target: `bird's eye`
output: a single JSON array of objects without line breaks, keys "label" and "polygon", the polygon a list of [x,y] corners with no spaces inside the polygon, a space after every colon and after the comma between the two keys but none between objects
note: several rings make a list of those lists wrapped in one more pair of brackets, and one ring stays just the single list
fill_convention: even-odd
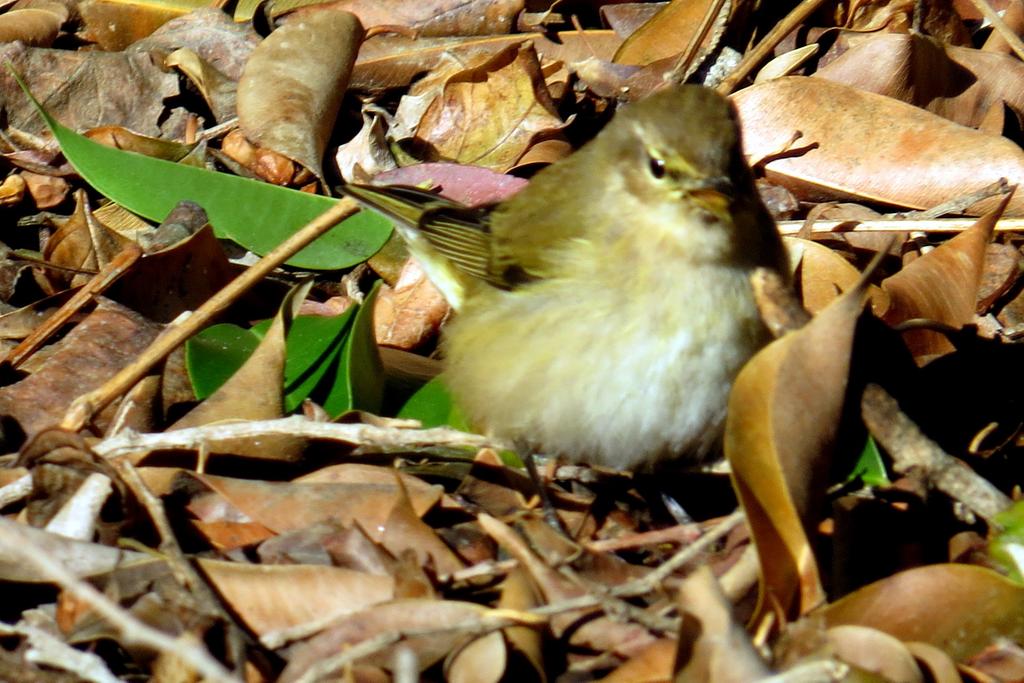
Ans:
[{"label": "bird's eye", "polygon": [[649,169],[652,176],[656,179],[660,179],[664,177],[666,173],[666,166],[664,160],[654,156],[649,157]]}]

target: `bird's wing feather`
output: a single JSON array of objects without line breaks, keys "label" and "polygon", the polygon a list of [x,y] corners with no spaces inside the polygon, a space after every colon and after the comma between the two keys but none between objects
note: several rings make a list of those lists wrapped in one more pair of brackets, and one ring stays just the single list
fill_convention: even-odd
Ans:
[{"label": "bird's wing feather", "polygon": [[451,305],[458,309],[465,296],[465,289],[472,281],[507,290],[511,285],[494,272],[493,241],[488,222],[489,208],[470,208],[418,188],[403,186],[380,187],[356,184],[348,184],[342,187],[343,193],[392,219],[413,253],[418,257],[431,280],[437,285]]}]

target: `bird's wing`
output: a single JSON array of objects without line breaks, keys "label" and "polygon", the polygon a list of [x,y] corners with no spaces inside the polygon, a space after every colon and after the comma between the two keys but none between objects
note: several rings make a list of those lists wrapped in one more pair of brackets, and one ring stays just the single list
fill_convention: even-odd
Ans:
[{"label": "bird's wing", "polygon": [[432,280],[456,309],[462,302],[469,279],[492,286],[507,289],[510,285],[492,272],[492,237],[488,223],[489,210],[485,208],[470,208],[418,188],[403,186],[380,187],[357,184],[348,184],[342,187],[342,192],[393,220],[397,228]]}]

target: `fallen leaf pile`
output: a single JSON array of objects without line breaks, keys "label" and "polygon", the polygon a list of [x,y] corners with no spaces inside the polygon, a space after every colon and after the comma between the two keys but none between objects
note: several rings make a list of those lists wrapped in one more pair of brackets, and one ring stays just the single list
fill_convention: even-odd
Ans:
[{"label": "fallen leaf pile", "polygon": [[[584,3],[467,0],[228,3],[15,0],[0,12],[0,94],[3,106],[0,263],[0,440],[5,468],[0,469],[0,681],[712,681],[1024,681],[1024,392],[1024,238],[1024,1],[990,0]],[[744,367],[733,388],[720,461],[631,474],[543,460],[539,472],[563,531],[547,523],[537,490],[510,445],[473,432],[438,381],[437,337],[452,311],[384,219],[337,198],[341,182],[418,185],[470,206],[498,202],[520,190],[537,169],[572,154],[623,106],[682,82],[703,83],[732,98],[762,196],[786,237],[795,285],[759,272],[750,284],[775,339]]]}]

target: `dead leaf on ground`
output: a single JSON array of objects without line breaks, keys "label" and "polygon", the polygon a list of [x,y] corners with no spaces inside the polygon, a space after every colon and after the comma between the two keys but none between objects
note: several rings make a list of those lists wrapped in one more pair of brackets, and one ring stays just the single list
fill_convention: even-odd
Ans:
[{"label": "dead leaf on ground", "polygon": [[528,41],[533,45],[541,59],[547,62],[559,61],[572,66],[591,57],[609,61],[622,40],[611,31],[601,30],[588,30],[580,32],[562,32],[549,37],[539,34],[519,34],[455,38],[447,37],[411,39],[403,36],[381,35],[368,39],[361,48],[352,75],[351,87],[363,90],[372,90],[408,86],[419,74],[435,71],[450,54],[465,65],[491,58],[511,46]]},{"label": "dead leaf on ground", "polygon": [[427,146],[430,160],[443,160],[482,166],[503,172],[514,165],[537,138],[555,136],[563,125],[544,83],[535,51],[531,47],[512,46],[490,60],[473,68],[459,70],[445,80],[436,94],[429,93],[421,118],[406,123],[413,130],[417,142]]},{"label": "dead leaf on ground", "polygon": [[733,483],[748,520],[761,562],[762,580],[756,620],[778,608],[788,614],[803,614],[825,601],[810,537],[817,522],[816,514],[827,485],[831,451],[844,402],[854,331],[863,306],[865,282],[849,290],[799,330],[782,336],[757,354],[739,373],[731,393],[723,448],[731,466]]},{"label": "dead leaf on ground", "polygon": [[[892,304],[884,319],[891,324],[917,318],[932,320],[957,329],[973,321],[977,304],[977,294],[983,271],[985,254],[995,225],[1012,197],[1007,194],[1000,205],[978,220],[972,227],[907,265],[902,270],[883,281],[881,287],[889,294]],[[921,358],[939,355],[954,348],[943,333],[921,329],[905,332],[904,339],[916,358]]]},{"label": "dead leaf on ground", "polygon": [[[243,365],[222,385],[201,403],[172,425],[169,430],[184,429],[229,420],[267,420],[283,416],[283,382],[286,353],[285,343],[288,327],[312,284],[308,281],[292,289],[262,340]],[[288,461],[300,457],[305,444],[304,438],[290,435],[271,435],[252,439],[212,439],[205,444],[212,453],[226,453],[264,459]]]},{"label": "dead leaf on ground", "polygon": [[937,564],[904,571],[864,587],[824,608],[821,614],[829,626],[848,624],[862,625],[888,633],[903,641],[919,641],[936,646],[956,660],[961,661],[977,653],[996,638],[1003,637],[1017,639],[1024,637],[1024,587],[988,569],[970,565]]},{"label": "dead leaf on ground", "polygon": [[857,44],[835,60],[816,72],[814,76],[894,98],[925,109],[962,125],[978,127],[992,108],[1005,102],[1019,115],[1024,113],[1024,66],[1016,56],[993,53],[969,48],[944,45],[926,35],[912,34],[880,34]]},{"label": "dead leaf on ground", "polygon": [[[745,153],[752,159],[763,159],[787,149],[795,132],[803,133],[794,146],[804,152],[768,162],[765,167],[768,179],[788,188],[804,201],[855,200],[924,209],[983,188],[1005,177],[1011,185],[1024,182],[1024,151],[1011,141],[961,126],[902,102],[821,79],[791,76],[749,87],[733,96],[744,131]],[[1009,216],[1024,215],[1024,195],[1013,198],[1005,213]],[[971,213],[989,211],[999,200],[989,199],[970,207]]]},{"label": "dead leaf on ground", "polygon": [[294,16],[259,45],[250,56],[238,85],[237,106],[240,126],[248,138],[259,145],[276,151],[298,162],[325,183],[321,164],[363,35],[362,25],[352,14],[320,5],[321,9]]}]

